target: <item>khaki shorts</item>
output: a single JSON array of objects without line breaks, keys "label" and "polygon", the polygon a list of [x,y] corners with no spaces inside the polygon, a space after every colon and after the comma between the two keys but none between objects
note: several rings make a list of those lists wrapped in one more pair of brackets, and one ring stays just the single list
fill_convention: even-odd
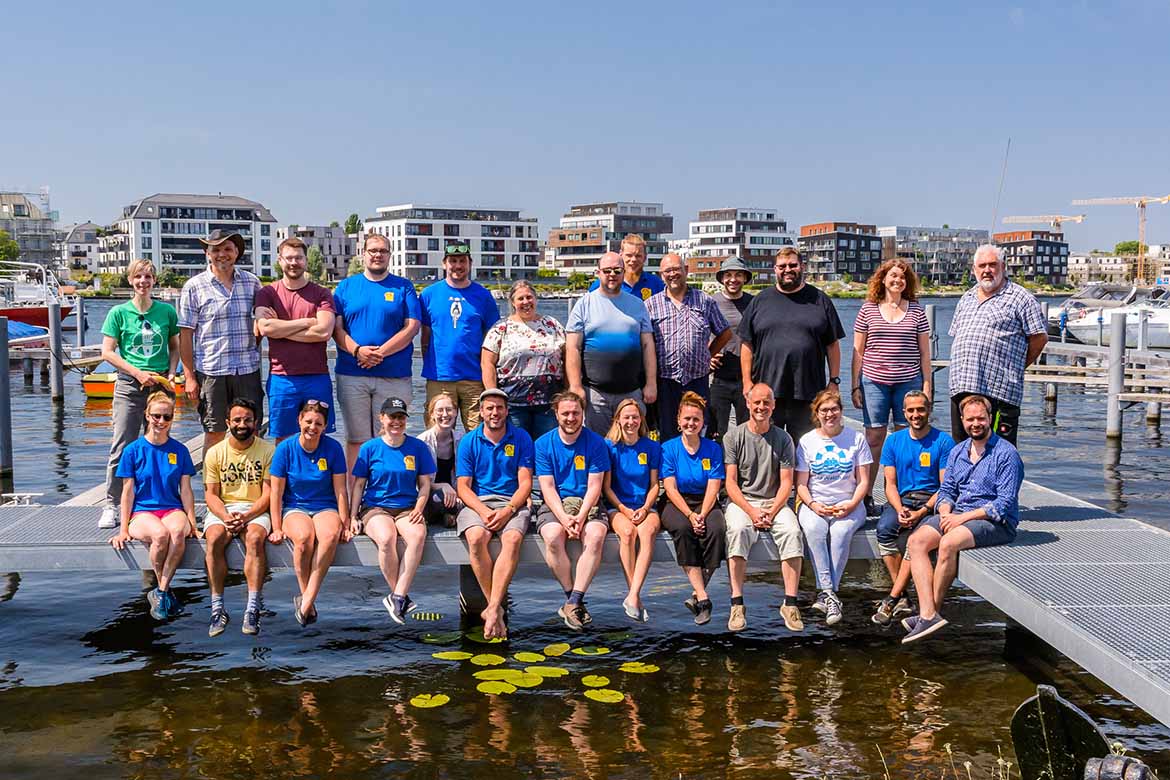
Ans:
[{"label": "khaki shorts", "polygon": [[[758,539],[761,531],[754,527],[749,516],[736,503],[728,501],[724,511],[727,543],[727,557],[738,557],[747,558],[751,548]],[[780,561],[804,557],[804,543],[799,523],[796,516],[789,507],[785,506],[774,518],[770,533],[777,547]],[[749,499],[750,504],[758,508],[764,505],[766,501]]]},{"label": "khaki shorts", "polygon": [[[559,521],[548,504],[542,504],[537,513],[535,524],[535,528],[537,532],[550,523],[559,524]],[[591,509],[586,518],[585,525],[592,523],[602,523],[608,530],[609,522],[608,516],[603,512],[600,503]],[[566,512],[574,514],[581,508],[582,499],[574,497],[569,497],[562,500],[562,505]]]},{"label": "khaki shorts", "polygon": [[[272,530],[270,518],[267,512],[249,520],[248,525],[254,524],[261,526],[268,534]],[[208,511],[203,520],[203,527],[204,533],[209,528],[216,525],[226,526],[223,520]],[[238,503],[228,503],[224,505],[229,512],[234,511],[247,512],[253,505],[249,502],[240,502]]]},{"label": "khaki shorts", "polygon": [[[484,521],[476,511],[469,507],[465,507],[458,514],[456,520],[457,532],[461,538],[469,528],[480,527],[486,528]],[[530,511],[526,505],[515,513],[502,529],[493,532],[497,537],[507,531],[516,531],[522,535],[526,533],[530,519]],[[509,496],[490,495],[479,498],[489,509],[499,509],[506,505],[510,500]]]},{"label": "khaki shorts", "polygon": [[382,405],[387,398],[398,397],[409,405],[412,397],[411,377],[392,378],[371,376],[358,376],[338,374],[336,378],[336,395],[346,430],[346,440],[350,443],[363,443],[374,437],[381,428],[379,413]]},{"label": "khaki shorts", "polygon": [[[478,426],[480,422],[479,402],[478,398],[485,388],[481,381],[468,380],[450,381],[440,381],[428,379],[426,383],[426,397],[428,406],[433,397],[443,392],[447,393],[455,398],[465,430],[469,432]],[[424,425],[427,429],[432,426],[432,421],[424,418]]]}]

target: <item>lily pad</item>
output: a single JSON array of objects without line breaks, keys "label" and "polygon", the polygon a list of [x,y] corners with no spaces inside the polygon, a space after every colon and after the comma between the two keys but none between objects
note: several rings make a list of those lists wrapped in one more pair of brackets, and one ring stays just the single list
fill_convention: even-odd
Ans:
[{"label": "lily pad", "polygon": [[543,678],[556,678],[568,675],[568,670],[559,667],[547,666],[527,666],[524,671],[527,673],[537,675]]},{"label": "lily pad", "polygon": [[410,704],[415,707],[420,708],[434,708],[444,705],[450,701],[450,697],[445,694],[431,694],[420,694],[410,699]]},{"label": "lily pad", "polygon": [[455,661],[460,661],[470,659],[473,654],[463,651],[443,651],[433,653],[432,657],[440,660]]},{"label": "lily pad", "polygon": [[586,647],[573,648],[571,652],[576,655],[587,656],[597,656],[609,654],[611,652],[609,648],[603,647],[598,647],[588,646]]},{"label": "lily pad", "polygon": [[432,633],[427,633],[422,636],[422,642],[430,644],[450,644],[459,640],[463,637],[462,633],[457,631],[452,632]]},{"label": "lily pad", "polygon": [[627,640],[632,637],[632,633],[628,631],[620,631],[616,632],[605,633],[601,635],[601,639],[610,643],[615,643]]},{"label": "lily pad", "polygon": [[609,685],[610,681],[608,677],[597,675],[587,675],[581,678],[582,685],[592,688],[602,688]]},{"label": "lily pad", "polygon": [[529,664],[534,664],[539,663],[545,660],[545,656],[541,654],[532,652],[518,652],[513,655],[514,659],[519,662]]},{"label": "lily pad", "polygon": [[525,673],[515,669],[485,669],[475,672],[473,675],[476,679],[484,681],[510,681],[514,678],[521,676]]},{"label": "lily pad", "polygon": [[624,694],[618,691],[604,688],[592,689],[585,691],[585,696],[592,700],[604,703],[616,703],[624,700]]},{"label": "lily pad", "polygon": [[482,627],[477,627],[470,630],[464,635],[468,640],[481,644],[494,644],[508,641],[503,638],[495,638],[489,639],[484,636]]},{"label": "lily pad", "polygon": [[571,646],[566,643],[555,643],[549,645],[542,650],[543,654],[550,657],[557,657],[563,655],[569,651]]},{"label": "lily pad", "polygon": [[639,674],[648,674],[657,672],[661,669],[657,665],[644,663],[637,661],[630,661],[622,664],[619,670],[623,672]]},{"label": "lily pad", "polygon": [[516,692],[516,687],[506,682],[500,681],[488,681],[477,684],[477,690],[486,694],[510,694]]},{"label": "lily pad", "polygon": [[504,663],[505,659],[501,656],[489,653],[485,653],[470,657],[470,663],[479,666],[495,666]]},{"label": "lily pad", "polygon": [[526,688],[532,688],[538,686],[544,681],[544,677],[536,674],[526,673],[521,673],[514,676],[507,678],[507,682],[517,687]]}]

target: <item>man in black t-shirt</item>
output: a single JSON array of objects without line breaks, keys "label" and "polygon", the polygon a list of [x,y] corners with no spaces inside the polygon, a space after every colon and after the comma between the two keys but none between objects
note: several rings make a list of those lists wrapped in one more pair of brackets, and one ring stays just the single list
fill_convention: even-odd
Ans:
[{"label": "man in black t-shirt", "polygon": [[777,399],[773,419],[774,424],[787,430],[794,442],[811,429],[810,405],[817,392],[828,387],[839,387],[840,349],[839,341],[845,333],[832,301],[822,292],[803,281],[803,260],[795,247],[785,246],[778,251],[775,260],[776,285],[756,295],[744,313],[737,333],[742,341],[740,355],[743,393],[745,397],[755,382],[764,382],[773,388]]}]

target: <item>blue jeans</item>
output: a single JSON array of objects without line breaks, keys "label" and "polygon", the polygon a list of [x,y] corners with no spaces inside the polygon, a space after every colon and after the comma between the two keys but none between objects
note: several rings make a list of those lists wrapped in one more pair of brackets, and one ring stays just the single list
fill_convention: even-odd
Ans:
[{"label": "blue jeans", "polygon": [[556,419],[549,404],[532,406],[515,406],[509,405],[509,420],[512,425],[528,432],[534,441],[545,433],[557,427]]},{"label": "blue jeans", "polygon": [[860,380],[863,397],[862,409],[865,428],[883,428],[888,425],[892,414],[894,426],[906,426],[907,422],[904,416],[903,407],[905,396],[910,391],[922,391],[923,379],[921,374],[914,379],[892,384],[872,381],[862,374]]}]

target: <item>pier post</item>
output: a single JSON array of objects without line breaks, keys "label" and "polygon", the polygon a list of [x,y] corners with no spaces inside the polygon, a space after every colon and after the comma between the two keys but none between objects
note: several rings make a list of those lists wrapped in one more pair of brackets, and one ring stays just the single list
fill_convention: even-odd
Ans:
[{"label": "pier post", "polygon": [[32,357],[26,355],[21,358],[22,372],[25,385],[32,385],[34,378],[34,362]]},{"label": "pier post", "polygon": [[1102,346],[1104,338],[1104,309],[1098,311],[1097,320],[1098,326],[1096,346]]},{"label": "pier post", "polygon": [[1114,312],[1111,318],[1111,323],[1108,365],[1108,383],[1106,433],[1106,438],[1120,438],[1122,434],[1122,415],[1119,395],[1124,391],[1126,356],[1126,315],[1122,312]]},{"label": "pier post", "polygon": [[13,472],[13,453],[11,397],[8,338],[8,318],[0,317],[0,384],[0,477],[10,477]]},{"label": "pier post", "polygon": [[933,361],[937,356],[937,346],[938,338],[936,326],[936,315],[937,313],[936,304],[925,304],[925,312],[928,323],[929,330],[930,356]]},{"label": "pier post", "polygon": [[473,570],[469,564],[460,564],[459,569],[459,581],[460,585],[459,602],[461,619],[462,623],[475,625],[482,624],[481,613],[486,608],[487,603]]},{"label": "pier post", "polygon": [[60,303],[55,301],[50,303],[48,307],[49,327],[49,345],[50,391],[51,400],[55,402],[62,402],[64,395],[63,364],[63,347]]},{"label": "pier post", "polygon": [[79,350],[85,345],[86,322],[85,309],[85,298],[79,295],[75,297],[77,302],[74,312],[76,323],[76,345]]},{"label": "pier post", "polygon": [[[1049,382],[1044,384],[1044,398],[1046,405],[1046,413],[1052,415],[1056,415],[1056,407],[1058,392],[1056,383]],[[1049,306],[1048,302],[1041,302],[1042,314],[1043,321],[1047,324],[1049,315]],[[1047,365],[1047,354],[1042,352],[1036,361],[1038,365]]]}]

